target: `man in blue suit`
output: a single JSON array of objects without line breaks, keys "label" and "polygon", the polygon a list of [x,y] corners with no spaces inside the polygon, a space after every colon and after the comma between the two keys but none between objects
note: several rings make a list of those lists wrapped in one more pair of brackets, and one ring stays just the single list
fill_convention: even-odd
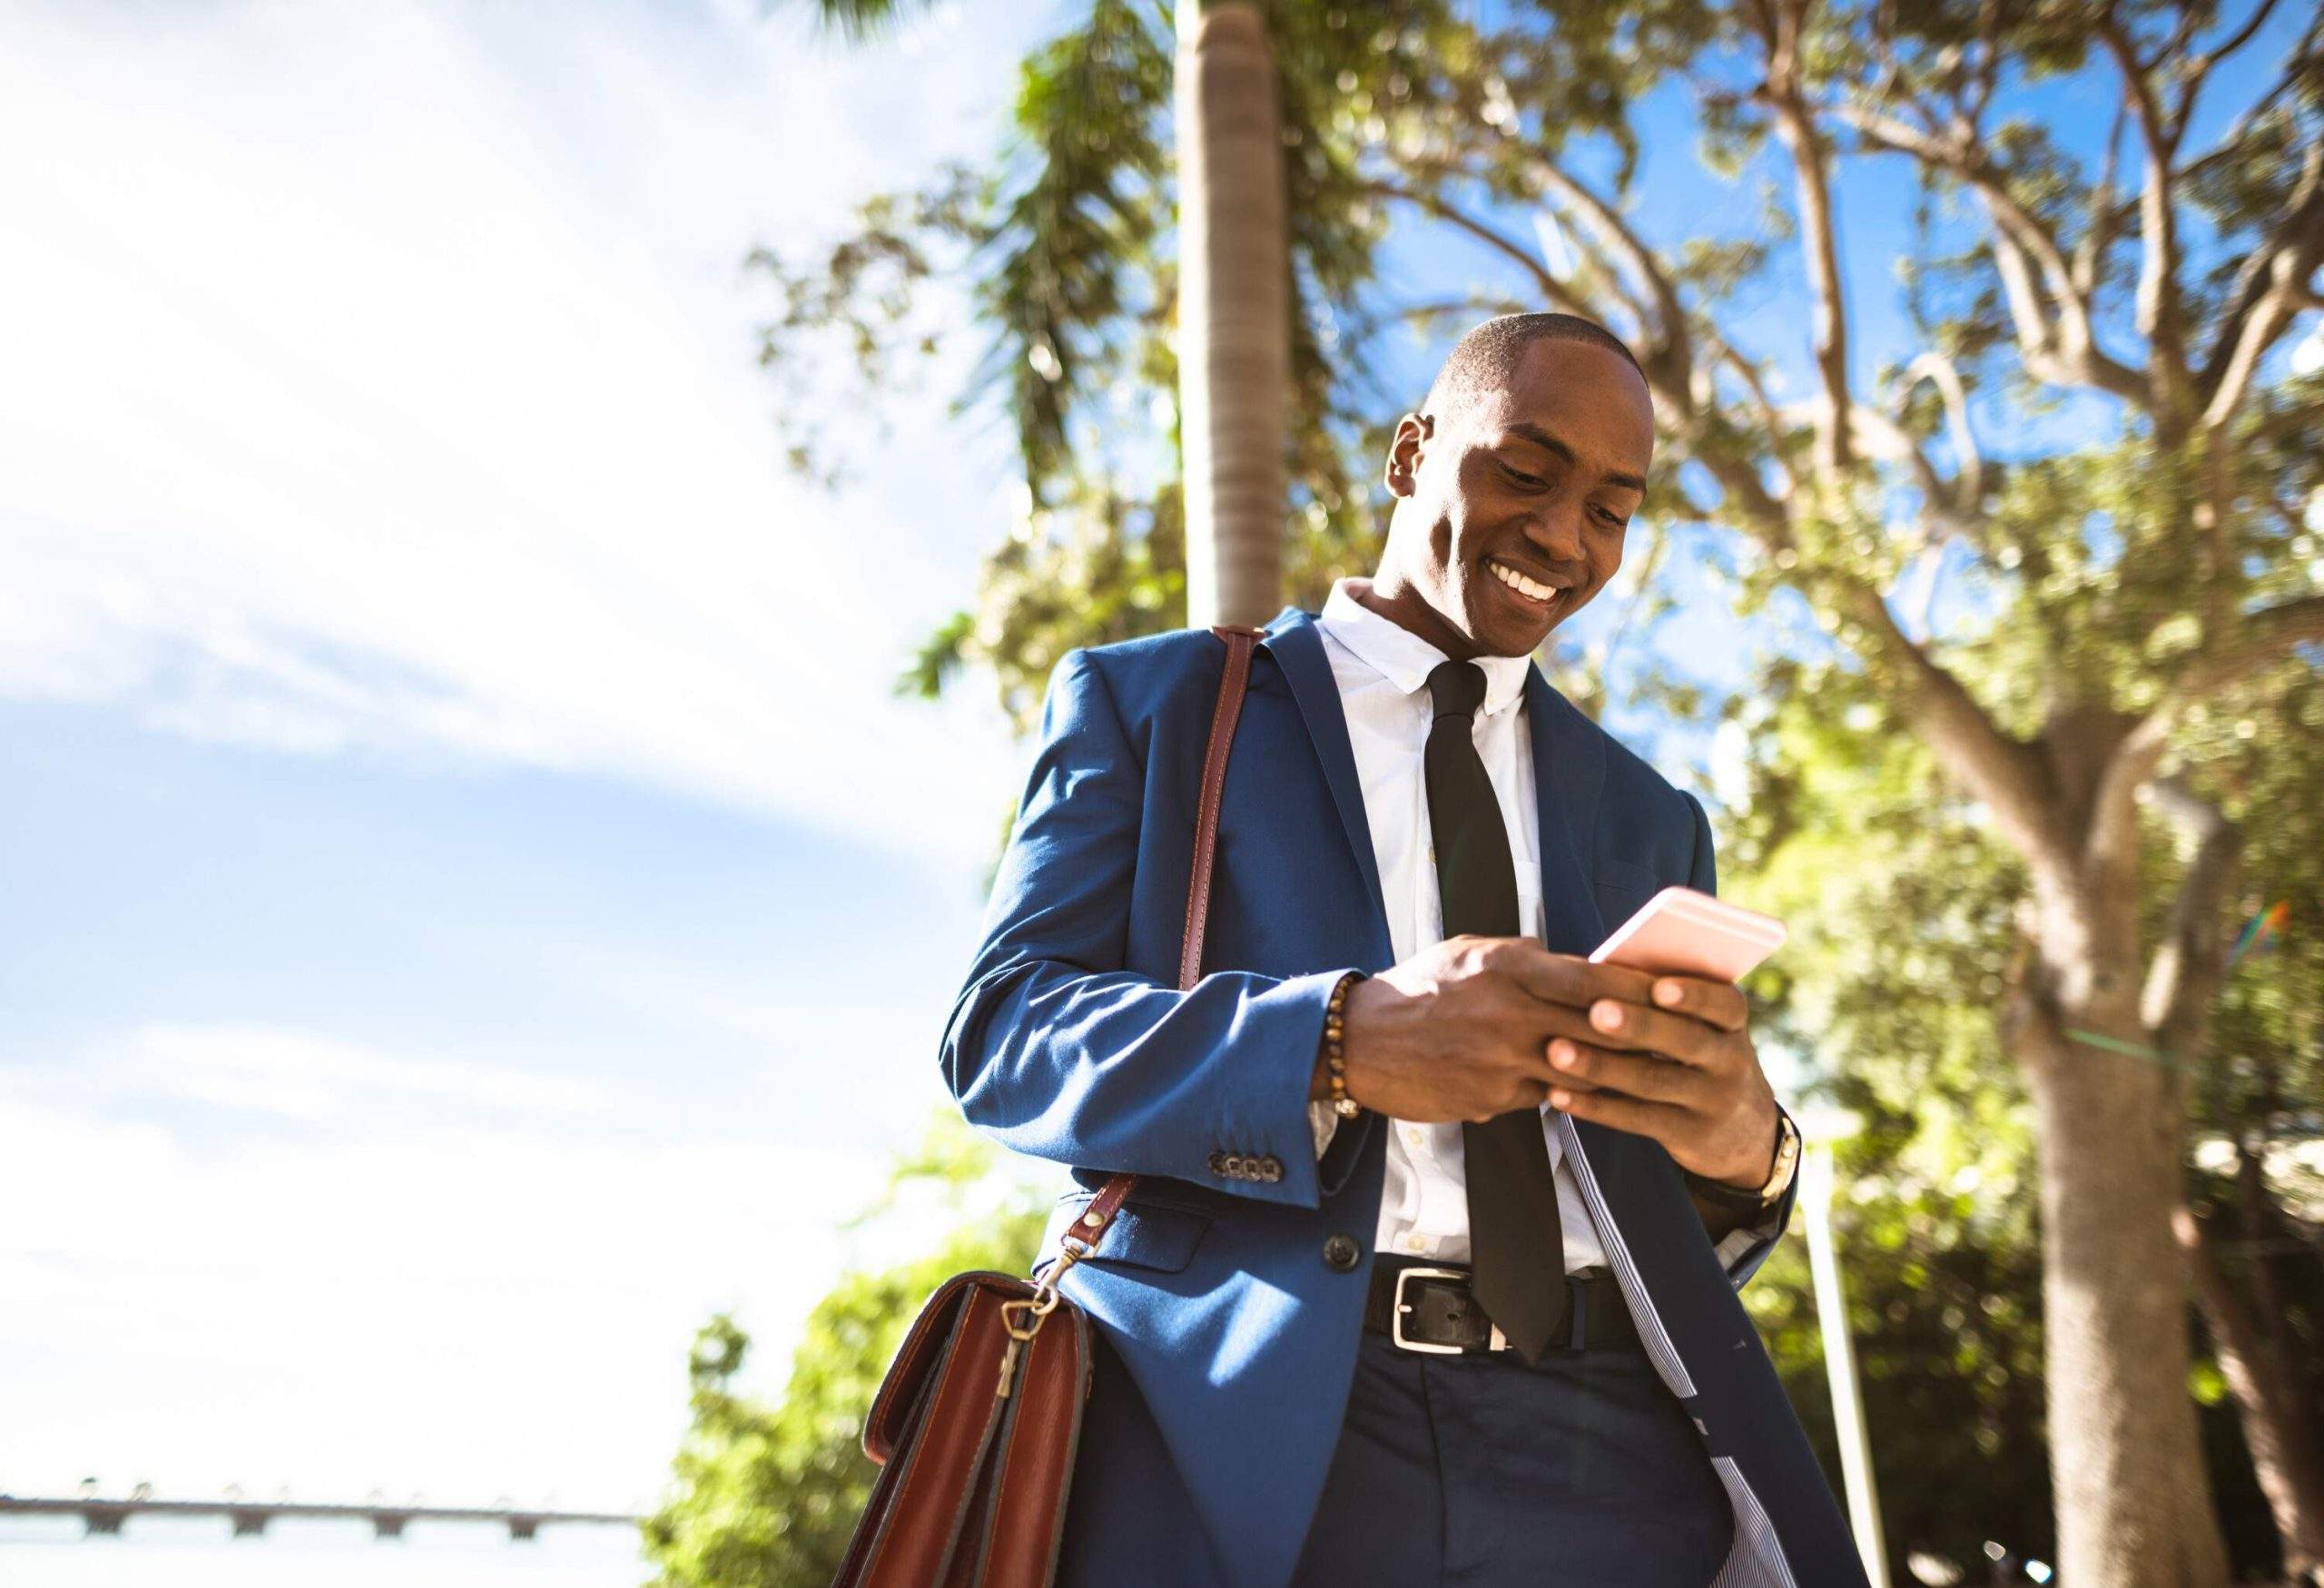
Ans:
[{"label": "man in blue suit", "polygon": [[1263,633],[1224,786],[1203,977],[1177,989],[1204,742],[1224,663],[1218,638],[1189,631],[1068,654],[1052,677],[1036,761],[941,1059],[968,1119],[1010,1147],[1074,1167],[1049,1244],[1111,1171],[1144,1177],[1117,1221],[1060,1285],[1094,1321],[1099,1345],[1059,1571],[1067,1584],[1334,1588],[1348,1584],[1857,1585],[1865,1580],[1828,1488],[1736,1294],[1787,1221],[1797,1138],[1763,1077],[1734,987],[1588,964],[1581,957],[1663,885],[1716,886],[1704,812],[1551,689],[1529,656],[1615,574],[1652,455],[1651,399],[1629,351],[1600,327],[1563,315],[1522,315],[1479,326],[1396,429],[1384,474],[1395,508],[1377,574],[1339,583],[1321,616],[1287,609]]}]

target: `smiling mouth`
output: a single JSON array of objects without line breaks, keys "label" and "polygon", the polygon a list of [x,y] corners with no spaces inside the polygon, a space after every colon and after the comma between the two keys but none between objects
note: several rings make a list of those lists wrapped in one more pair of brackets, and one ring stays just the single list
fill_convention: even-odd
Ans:
[{"label": "smiling mouth", "polygon": [[1528,602],[1545,608],[1552,605],[1562,593],[1561,588],[1545,584],[1497,559],[1487,559],[1486,567],[1496,579]]}]

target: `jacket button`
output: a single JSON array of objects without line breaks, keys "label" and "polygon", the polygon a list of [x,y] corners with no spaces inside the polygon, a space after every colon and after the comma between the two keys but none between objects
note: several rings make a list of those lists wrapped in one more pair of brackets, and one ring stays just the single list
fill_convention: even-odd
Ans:
[{"label": "jacket button", "polygon": [[1353,1271],[1361,1260],[1361,1250],[1355,1240],[1345,1233],[1336,1233],[1328,1238],[1323,1248],[1323,1257],[1327,1265],[1334,1270],[1343,1272]]},{"label": "jacket button", "polygon": [[1224,1176],[1227,1173],[1226,1153],[1215,1150],[1208,1155],[1207,1165],[1212,1173]]},{"label": "jacket button", "polygon": [[1281,1181],[1283,1174],[1283,1167],[1279,1159],[1271,1154],[1260,1159],[1258,1167],[1261,1179],[1270,1183]]}]

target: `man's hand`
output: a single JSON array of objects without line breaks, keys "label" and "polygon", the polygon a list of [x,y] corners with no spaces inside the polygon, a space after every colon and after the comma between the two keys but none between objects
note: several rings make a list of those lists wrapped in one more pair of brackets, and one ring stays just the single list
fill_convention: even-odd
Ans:
[{"label": "man's hand", "polygon": [[[1532,939],[1462,936],[1447,940],[1350,988],[1343,1048],[1348,1096],[1381,1114],[1423,1122],[1482,1119],[1547,1100],[1576,1116],[1655,1139],[1689,1171],[1741,1186],[1757,1187],[1768,1174],[1777,1110],[1745,1027],[1746,1001],[1733,985],[1640,972],[1551,952]],[[1311,1096],[1326,1095],[1321,1063]]]},{"label": "man's hand", "polygon": [[[1549,1063],[1544,1046],[1561,1029],[1557,1017],[1577,1021],[1579,1011],[1552,1009],[1531,990],[1551,955],[1534,940],[1463,935],[1446,940],[1385,971],[1353,984],[1346,999],[1343,1048],[1348,1097],[1389,1117],[1424,1122],[1486,1119],[1514,1110],[1538,1107],[1562,1075]],[[1324,1096],[1321,1062],[1312,1096]]]},{"label": "man's hand", "polygon": [[1741,1188],[1758,1189],[1771,1170],[1778,1109],[1746,1027],[1748,1006],[1734,985],[1681,976],[1633,973],[1646,987],[1645,996],[1611,996],[1592,1000],[1587,1011],[1590,1030],[1581,1037],[1563,1032],[1548,1043],[1548,1054],[1560,1077],[1548,1100],[1572,1115],[1657,1139],[1684,1170]]}]

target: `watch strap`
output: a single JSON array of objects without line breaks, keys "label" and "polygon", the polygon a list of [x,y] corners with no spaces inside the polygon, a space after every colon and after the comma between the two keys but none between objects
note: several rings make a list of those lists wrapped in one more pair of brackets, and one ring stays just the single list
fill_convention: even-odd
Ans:
[{"label": "watch strap", "polygon": [[1784,1145],[1787,1132],[1797,1138],[1797,1127],[1779,1107],[1776,1136],[1771,1149],[1771,1166],[1768,1178],[1759,1188],[1744,1188],[1703,1177],[1681,1169],[1681,1174],[1690,1189],[1711,1204],[1732,1211],[1762,1212],[1780,1200],[1797,1169],[1797,1150],[1790,1155],[1793,1174],[1786,1174]]}]

